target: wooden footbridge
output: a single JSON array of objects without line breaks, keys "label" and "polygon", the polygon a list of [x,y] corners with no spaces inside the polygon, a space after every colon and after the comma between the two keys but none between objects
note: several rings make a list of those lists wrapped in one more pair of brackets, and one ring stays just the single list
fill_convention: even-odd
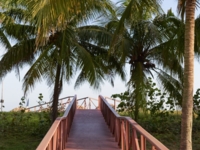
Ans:
[{"label": "wooden footbridge", "polygon": [[[67,102],[60,104],[63,105],[68,105],[63,116],[56,119],[47,133],[37,148],[37,150],[120,150],[118,149],[127,150],[169,150],[165,146],[146,131],[142,127],[129,117],[123,117],[118,114],[115,110],[117,100],[113,100],[114,104],[109,104],[110,99],[99,96],[98,99],[87,97],[79,99],[75,96],[73,97],[66,97]],[[39,111],[42,109],[40,105],[38,110],[34,108],[35,110]],[[29,108],[33,110],[33,107]]]}]

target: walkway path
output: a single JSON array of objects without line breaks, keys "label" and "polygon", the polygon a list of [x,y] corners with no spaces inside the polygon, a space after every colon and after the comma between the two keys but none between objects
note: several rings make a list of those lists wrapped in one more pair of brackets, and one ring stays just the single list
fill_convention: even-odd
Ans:
[{"label": "walkway path", "polygon": [[76,111],[70,132],[65,150],[119,150],[121,149],[119,147],[115,141],[113,136],[109,130],[109,129],[104,119],[100,110],[76,110]]}]

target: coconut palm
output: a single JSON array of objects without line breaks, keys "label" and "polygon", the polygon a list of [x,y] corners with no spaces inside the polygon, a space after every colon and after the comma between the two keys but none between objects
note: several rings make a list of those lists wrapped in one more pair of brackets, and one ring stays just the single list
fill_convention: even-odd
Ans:
[{"label": "coconut palm", "polygon": [[192,117],[193,105],[193,94],[194,74],[194,45],[195,39],[194,41],[195,21],[195,8],[198,3],[198,0],[179,0],[178,7],[180,11],[179,11],[182,15],[183,18],[185,13],[185,34],[184,61],[184,85],[183,94],[182,107],[181,136],[181,140],[180,149],[183,150],[192,150],[192,121],[193,115]]},{"label": "coconut palm", "polygon": [[[113,66],[117,64],[113,63],[108,63],[107,60],[108,51],[104,49],[99,48],[92,44],[81,40],[78,36],[77,38],[75,32],[73,37],[64,37],[68,35],[66,30],[52,35],[57,36],[57,40],[55,37],[49,37],[55,40],[52,44],[56,49],[47,49],[46,54],[42,53],[36,61],[31,67],[25,76],[24,80],[24,84],[25,88],[29,88],[34,83],[41,77],[39,74],[45,74],[41,75],[47,79],[49,86],[54,84],[53,101],[53,116],[54,120],[57,116],[57,109],[58,97],[61,91],[62,87],[64,81],[69,81],[73,77],[75,72],[79,70],[79,74],[76,81],[75,86],[80,86],[83,82],[88,81],[90,85],[96,88],[100,88],[100,83],[106,80],[110,80],[112,84],[114,75],[112,73],[115,68]],[[69,44],[66,44],[66,40],[68,40]],[[48,41],[51,42],[51,40]],[[51,67],[51,69],[48,68]],[[62,46],[63,43],[63,48]]]},{"label": "coconut palm", "polygon": [[[170,38],[172,33],[167,32],[158,26],[157,23],[161,23],[163,22],[158,20],[161,18],[155,18],[154,21],[149,20],[145,20],[133,23],[130,28],[124,30],[124,38],[122,38],[117,49],[114,51],[118,51],[122,57],[122,62],[130,64],[130,77],[128,83],[129,89],[133,89],[133,95],[135,102],[134,101],[135,109],[135,119],[137,119],[139,110],[145,103],[145,87],[148,82],[148,77],[150,76],[155,77],[153,76],[157,75],[160,82],[161,81],[164,88],[166,90],[169,92],[172,91],[178,87],[181,87],[181,83],[177,81],[182,77],[180,71],[178,78],[174,78],[170,76],[177,74],[177,70],[182,70],[181,64],[176,58],[176,51],[174,51],[174,47],[170,49],[169,44],[170,46]],[[166,58],[165,52],[168,47],[168,56],[171,56]],[[169,82],[172,85],[169,89]],[[176,94],[170,93],[174,96]],[[168,80],[166,83],[166,78]],[[168,72],[171,71],[171,74]],[[180,95],[180,93],[177,94]]]},{"label": "coconut palm", "polygon": [[[175,26],[174,15],[170,12],[166,15],[159,16],[152,20],[150,19],[135,21],[127,23],[121,29],[118,39],[113,47],[111,47],[110,56],[114,57],[125,67],[127,63],[130,68],[130,77],[128,81],[128,86],[131,91],[135,107],[135,118],[137,121],[139,108],[143,107],[145,104],[145,86],[147,82],[147,76],[154,76],[152,71],[158,75],[158,78],[163,84],[164,89],[171,92],[171,94],[174,98],[178,98],[178,102],[180,105],[180,101],[182,92],[182,84],[178,81],[182,80],[182,71],[181,60],[177,59],[183,55],[178,49],[182,49],[182,47],[175,46],[175,44],[179,39],[172,38],[177,36],[177,26]],[[121,21],[115,16],[111,17],[111,20],[105,21],[105,25],[99,26],[93,26],[93,28],[90,27],[90,32],[86,32],[88,36],[84,36],[85,40],[90,39],[95,43],[101,47],[108,47],[112,44],[113,36],[115,39],[117,28]],[[171,19],[171,23],[165,23]],[[170,75],[176,75],[176,78],[174,78]]]}]

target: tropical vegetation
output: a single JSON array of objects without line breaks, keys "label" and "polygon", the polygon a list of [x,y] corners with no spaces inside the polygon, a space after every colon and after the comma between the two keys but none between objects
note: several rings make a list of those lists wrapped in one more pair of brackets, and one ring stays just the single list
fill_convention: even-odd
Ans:
[{"label": "tropical vegetation", "polygon": [[[80,35],[85,36],[84,27],[78,25],[83,20],[77,16],[67,17],[70,19],[66,19],[65,28],[61,30],[57,27],[52,26],[48,33],[48,37],[46,37],[48,42],[42,45],[37,46],[35,42],[38,37],[35,32],[36,28],[33,21],[31,20],[22,24],[24,18],[26,19],[25,14],[29,13],[29,8],[22,9],[12,7],[1,14],[5,17],[3,23],[2,30],[12,38],[17,40],[16,44],[11,47],[9,47],[7,52],[6,52],[1,60],[1,73],[0,71],[1,77],[5,76],[8,72],[15,68],[17,70],[27,64],[32,65],[24,77],[24,81],[23,85],[25,94],[29,89],[34,87],[35,83],[44,79],[46,80],[49,86],[54,86],[53,91],[52,102],[53,100],[52,109],[52,122],[56,119],[57,115],[58,99],[60,94],[62,90],[63,81],[68,81],[75,76],[75,72],[79,72],[76,82],[75,86],[79,86],[82,82],[87,81],[95,88],[99,88],[100,83],[107,79],[113,84],[113,80],[114,74],[111,72],[119,72],[116,70],[120,70],[117,60],[113,59],[111,63],[107,61],[107,53],[106,49],[102,49],[95,45],[90,42],[84,41]],[[17,22],[22,15],[23,17],[18,24]],[[123,72],[121,74],[123,79],[124,77]],[[24,37],[20,37],[21,33]]]},{"label": "tropical vegetation", "polygon": [[[27,112],[23,111],[13,112],[6,112],[0,113],[0,121],[1,119],[0,126],[0,149],[5,150],[13,150],[18,149],[20,150],[24,149],[28,149],[32,150],[36,148],[48,130],[51,124],[51,121],[49,117],[49,112],[44,111],[39,113],[40,112]],[[151,95],[154,100],[152,100],[148,111],[153,110],[152,113],[145,113],[140,110],[140,117],[138,123],[150,133],[154,136],[171,150],[175,150],[179,147],[181,127],[181,120],[180,111],[175,110],[171,112],[167,110],[161,109],[162,105],[162,100],[157,94],[162,92],[158,90],[157,86],[152,82],[151,85]],[[199,141],[200,137],[200,122],[199,118],[195,115],[194,123],[193,128],[193,149],[198,150],[200,147]],[[24,107],[23,97],[20,102],[20,106]],[[199,89],[193,98],[199,97]],[[123,115],[127,115],[125,111],[123,112],[119,112]],[[39,98],[40,103],[42,98],[40,93]],[[198,98],[197,102],[200,102]],[[163,104],[167,102],[166,100]]]},{"label": "tropical vegetation", "polygon": [[[195,8],[199,2],[195,0],[179,0],[178,7],[183,20],[177,18],[170,10],[167,14],[163,14],[160,4],[161,0],[144,0],[140,1],[130,0],[125,0],[115,5],[110,0],[71,0],[65,1],[61,0],[41,1],[37,0],[33,1],[27,0],[1,0],[0,3],[2,9],[0,13],[1,24],[0,33],[0,39],[6,50],[0,62],[0,77],[1,79],[14,69],[19,76],[20,69],[27,65],[30,67],[23,79],[24,95],[38,82],[45,80],[49,86],[53,88],[52,101],[52,121],[55,120],[58,114],[58,99],[63,87],[64,80],[68,82],[78,73],[75,85],[77,87],[87,80],[93,88],[99,88],[101,83],[108,79],[114,86],[113,79],[117,73],[123,80],[126,78],[125,66],[129,67],[130,77],[127,83],[127,92],[121,95],[115,95],[130,98],[129,103],[126,103],[134,114],[135,121],[139,119],[140,108],[155,114],[158,108],[151,106],[155,109],[148,109],[148,105],[161,106],[163,103],[156,104],[153,97],[150,104],[147,99],[147,95],[152,96],[148,90],[152,90],[149,86],[149,77],[156,77],[161,84],[166,94],[160,94],[162,100],[168,94],[171,103],[182,107],[181,134],[181,150],[192,150],[192,136],[193,100],[193,71],[194,49],[198,57],[199,53],[199,18],[194,19]],[[97,24],[91,24],[90,22],[97,19],[98,18]],[[10,39],[15,40],[15,44],[10,43]]]}]

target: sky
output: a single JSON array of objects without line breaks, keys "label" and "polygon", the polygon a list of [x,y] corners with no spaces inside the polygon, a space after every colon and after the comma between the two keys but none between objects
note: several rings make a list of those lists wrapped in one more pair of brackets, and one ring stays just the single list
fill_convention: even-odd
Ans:
[{"label": "sky", "polygon": [[[100,95],[106,96],[110,97],[113,94],[124,92],[126,90],[125,83],[120,80],[117,76],[114,82],[115,86],[113,88],[109,83],[105,83],[101,86],[101,90],[95,90],[91,88],[88,84],[83,84],[80,88],[76,89],[74,89],[74,81],[72,80],[69,84],[65,83],[61,96],[60,94],[60,98],[68,96],[72,96],[76,94],[78,98],[86,97],[90,97],[97,98],[99,94]],[[3,98],[5,108],[2,109],[5,111],[9,111],[19,106],[19,103],[23,95],[22,87],[22,83],[19,79],[19,78],[15,76],[15,72],[10,72],[3,80],[3,87],[1,81],[0,84],[0,95],[2,100]],[[44,96],[43,100],[47,102],[51,99],[52,89],[47,86],[45,82],[41,82],[43,83],[37,83],[34,89],[28,92],[27,99],[29,99],[29,106],[32,106],[37,105],[39,93],[40,93]],[[177,0],[164,0],[162,4],[162,7],[165,12],[169,9],[171,8],[174,13],[176,14],[176,12]],[[199,70],[200,66],[195,60],[195,81],[194,90],[195,92],[198,87],[199,89],[198,85],[200,85],[200,80],[199,76],[200,72]],[[21,79],[22,79],[28,68],[24,68],[21,72],[20,75]],[[2,47],[0,45],[0,55],[2,55],[4,51]],[[3,93],[2,90],[2,86],[3,88]],[[197,12],[196,15],[198,14]]]}]

